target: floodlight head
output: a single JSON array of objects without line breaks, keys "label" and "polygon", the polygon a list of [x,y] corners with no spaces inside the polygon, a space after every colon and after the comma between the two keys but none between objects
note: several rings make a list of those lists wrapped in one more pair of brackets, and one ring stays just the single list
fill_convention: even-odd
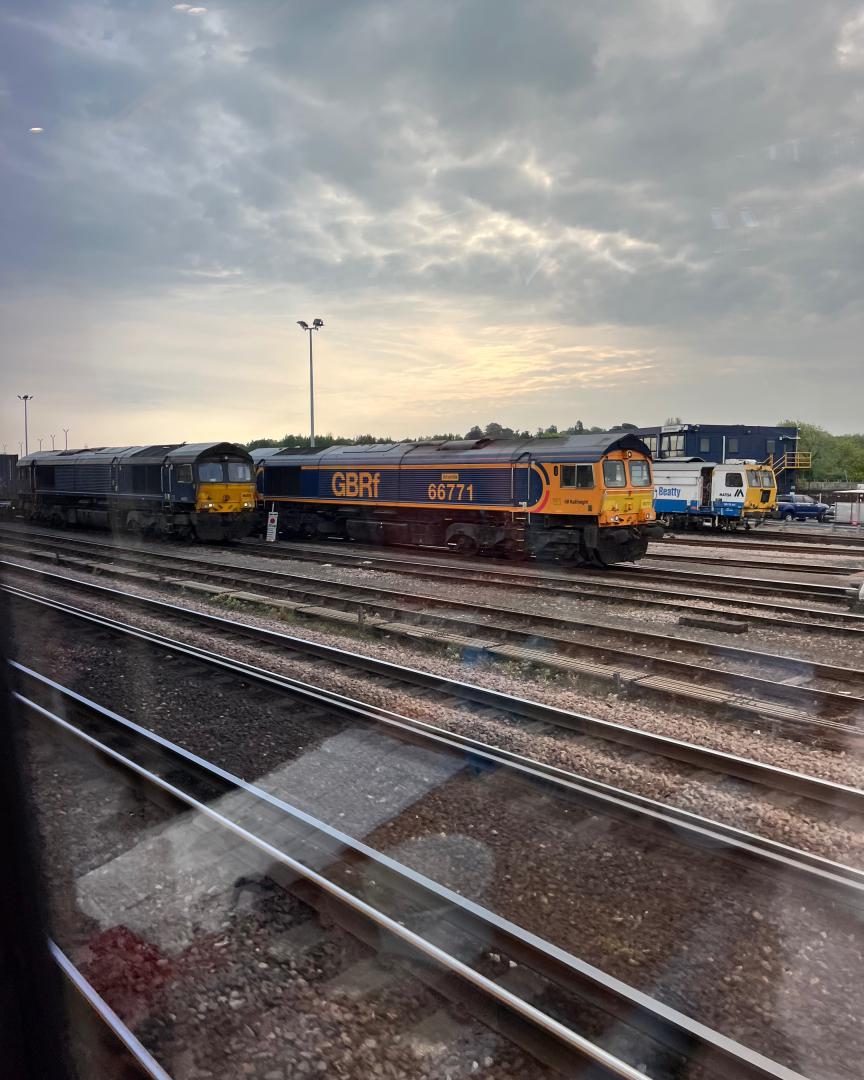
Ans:
[{"label": "floodlight head", "polygon": [[313,322],[313,327],[317,329],[324,326],[323,320],[319,318],[315,318]]},{"label": "floodlight head", "polygon": [[302,329],[306,330],[310,329],[308,325],[305,321],[301,320],[300,319],[297,323]]}]

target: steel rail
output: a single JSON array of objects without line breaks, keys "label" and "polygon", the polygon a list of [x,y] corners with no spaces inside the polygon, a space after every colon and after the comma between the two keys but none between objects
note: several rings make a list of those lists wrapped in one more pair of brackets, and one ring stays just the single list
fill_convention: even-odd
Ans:
[{"label": "steel rail", "polygon": [[[799,563],[794,564],[784,563],[781,569],[787,573],[840,576],[840,575],[851,576],[864,572],[864,566],[860,565],[847,567],[842,566]],[[673,566],[677,563],[717,563],[716,554],[701,555],[688,553],[658,552],[649,550],[642,558],[639,565],[651,569],[656,568],[648,566],[643,560],[659,560],[669,566]],[[732,570],[743,569],[769,569],[763,560],[732,558],[723,564]]]},{"label": "steel rail", "polygon": [[[497,638],[525,643],[527,649],[517,659],[542,665],[549,662],[538,647],[539,640],[551,645],[557,658],[588,653],[602,662],[622,665],[620,675],[645,690],[667,694],[692,696],[689,687],[723,688],[732,695],[723,705],[733,711],[756,715],[761,705],[767,713],[772,702],[810,703],[820,715],[769,716],[776,723],[813,730],[828,738],[852,742],[864,739],[864,732],[845,719],[833,719],[821,714],[830,709],[837,715],[848,714],[857,703],[845,694],[722,669],[706,670],[703,665],[630,649],[545,634],[540,639],[534,631],[489,621],[476,624],[475,631],[492,639],[477,638],[477,646],[493,652]],[[291,578],[291,586],[284,583],[285,576],[275,573],[267,594],[240,594],[248,602],[279,604],[272,591],[283,591],[293,604],[299,595],[337,605],[338,610],[373,610],[380,616],[396,617],[396,625],[439,624],[464,635],[465,622],[460,613],[507,617],[559,627],[578,633],[594,629],[630,646],[634,640],[688,647],[691,652],[729,657],[749,663],[759,661],[799,675],[823,677],[864,684],[864,671],[690,639],[671,638],[653,631],[642,631],[596,622],[578,622],[551,616],[536,616],[513,609],[497,609],[439,597],[410,595],[423,601],[423,605],[444,610],[418,610],[381,602],[373,597],[403,595],[366,585],[343,585],[311,579],[323,589],[313,589],[304,578]],[[257,572],[219,564],[217,568],[209,564],[185,571],[206,581],[260,586]],[[678,677],[679,685],[652,686],[641,679],[662,674]],[[27,567],[0,559],[0,565],[28,571]],[[112,574],[111,566],[94,568],[94,572]],[[147,557],[136,560],[136,566],[147,566]],[[752,698],[740,697],[748,689],[757,695]],[[392,623],[383,629],[392,633]],[[451,608],[458,614],[448,617]],[[360,599],[352,596],[361,590]]]},{"label": "steel rail", "polygon": [[[667,589],[609,580],[608,574],[596,573],[579,578],[549,571],[522,571],[499,566],[491,567],[481,559],[471,565],[448,558],[446,562],[431,562],[422,554],[415,557],[397,556],[379,552],[352,553],[326,547],[321,548],[281,545],[276,548],[244,541],[241,545],[259,558],[300,560],[320,564],[323,559],[338,565],[396,572],[423,579],[470,582],[474,586],[504,586],[508,588],[627,604],[650,605],[670,610],[700,610],[712,615],[739,614],[739,609],[746,609],[748,619],[766,624],[856,636],[864,630],[864,616],[826,608],[803,607],[752,598]],[[193,564],[220,565],[216,561],[137,548],[122,548],[112,544],[62,535],[62,540],[40,532],[27,532],[15,528],[6,534],[8,540],[0,539],[0,546],[16,547],[11,538],[25,536],[37,546],[55,548],[62,543],[88,551],[109,552],[116,561],[132,560],[137,554],[186,561]],[[250,569],[228,564],[239,570]]]},{"label": "steel rail", "polygon": [[[841,715],[857,704],[847,695],[808,686],[785,684],[768,678],[704,666],[651,653],[637,652],[628,647],[635,641],[683,648],[695,654],[721,656],[749,664],[758,662],[800,675],[864,684],[864,671],[690,638],[674,638],[655,631],[610,625],[604,622],[570,619],[420,594],[403,594],[394,590],[236,567],[231,564],[191,561],[192,567],[184,571],[204,581],[268,587],[268,595],[260,595],[259,604],[273,600],[273,591],[281,591],[293,601],[300,595],[339,606],[341,610],[373,611],[409,625],[419,620],[440,624],[464,634],[467,619],[474,619],[478,612],[491,620],[473,624],[475,636],[484,635],[525,642],[538,656],[524,659],[543,665],[543,652],[537,648],[539,639],[551,644],[557,655],[588,654],[623,665],[622,676],[637,682],[639,667],[647,667],[651,673],[679,676],[684,683],[719,686],[735,695],[742,689],[752,689],[758,696],[742,702],[744,712],[754,713],[753,705],[775,701],[808,702],[821,712],[827,705]],[[591,630],[622,642],[625,647],[545,634],[540,639],[535,631],[490,621],[502,617],[581,634]],[[819,716],[772,718],[849,739],[863,737],[854,725]],[[159,562],[160,556],[120,554],[120,561],[140,566]],[[41,572],[1,558],[0,565],[31,573]],[[92,567],[95,573],[112,573],[111,565]],[[424,610],[403,606],[405,600],[420,603]],[[734,696],[725,705],[739,712]],[[178,588],[183,579],[168,582]],[[256,594],[242,597],[256,602]]]},{"label": "steel rail", "polygon": [[[838,535],[827,535],[814,542],[812,537],[802,533],[797,535],[774,532],[751,534],[744,536],[724,534],[722,539],[716,534],[694,532],[681,535],[667,535],[651,544],[665,545],[716,546],[720,548],[727,547],[731,550],[738,548],[742,550],[781,551],[788,555],[807,554],[828,554],[839,557],[861,558],[864,553],[864,538],[846,537]],[[839,549],[831,553],[825,549],[833,547]]]},{"label": "steel rail", "polygon": [[[686,606],[688,610],[702,610],[709,614],[729,614],[729,610],[717,609],[716,604],[747,610],[749,619],[771,625],[859,633],[864,626],[864,617],[833,609],[795,606],[756,598],[657,588],[610,580],[609,573],[591,571],[590,576],[576,577],[550,571],[522,571],[499,566],[491,567],[480,560],[470,567],[456,561],[432,562],[421,555],[417,559],[378,553],[353,554],[326,548],[305,550],[292,544],[279,545],[276,549],[244,541],[241,545],[256,557],[307,561],[319,564],[326,560],[338,565],[391,572],[435,580],[467,581],[474,585],[493,586],[504,585],[508,588],[629,604],[650,605],[673,610]],[[704,606],[693,607],[694,600]]]},{"label": "steel rail", "polygon": [[[211,777],[220,779],[258,798],[330,841],[336,840],[341,848],[359,855],[405,881],[409,893],[421,889],[453,906],[459,927],[473,926],[477,941],[505,942],[504,950],[580,997],[588,987],[591,1003],[618,1004],[614,1012],[630,1026],[679,1054],[696,1051],[700,1064],[736,1068],[735,1076],[781,1080],[806,1080],[800,1074],[731,1039],[626,984],[505,919],[365,845],[329,825],[161,738],[158,748]],[[581,1058],[593,1062],[611,1076],[643,1080],[645,1074],[621,1060],[444,949],[309,866],[157,774],[23,695],[15,696],[26,707],[150,784],[252,845],[268,857],[309,882],[315,889],[398,939],[553,1039]],[[137,728],[139,739],[152,734]]]},{"label": "steel rail", "polygon": [[[837,874],[858,885],[864,880],[860,872],[719,823],[553,766],[550,766],[437,726],[283,675],[99,615],[82,611],[60,601],[14,592],[26,598],[113,632],[131,636],[173,653],[190,657],[319,705],[326,704],[356,719],[375,722],[403,738],[432,742],[446,750],[488,759],[491,765],[505,762],[531,778],[542,776],[570,791],[610,797],[618,809],[624,804],[655,815],[653,821],[696,827],[701,837],[706,830],[719,830],[725,839],[786,858],[790,853],[810,866]],[[516,699],[473,686],[425,676],[448,693],[481,690],[483,700],[513,713],[527,707],[529,715],[561,724],[561,716],[571,721],[572,728],[595,737],[620,738],[626,745],[730,775],[859,813],[864,812],[864,792],[850,787],[642,731]],[[424,673],[397,668],[385,662],[376,662],[376,669],[417,676]],[[296,639],[275,636],[290,643]]]},{"label": "steel rail", "polygon": [[[334,662],[428,688],[456,698],[488,705],[510,714],[536,720],[624,746],[758,784],[765,787],[858,813],[864,813],[864,792],[854,788],[628,726],[539,703],[513,697],[473,684],[465,683],[330,646],[161,601],[71,579],[59,579],[82,585],[86,591],[163,616],[180,618],[234,637],[238,634]],[[4,584],[3,591],[113,630],[175,647],[190,654],[205,651],[73,606],[61,601]],[[320,688],[265,671],[266,677],[320,695]],[[221,656],[219,661],[249,673],[261,670]],[[431,730],[431,726],[413,719],[401,718],[416,727]],[[325,690],[326,696],[334,699],[340,696]],[[446,737],[456,737],[449,730]]]},{"label": "steel rail", "polygon": [[[841,598],[845,591],[843,586],[767,579],[731,578],[723,574],[698,573],[691,571],[614,564],[606,568],[576,567],[564,578],[572,583],[608,583],[610,587],[619,584],[612,577],[616,574],[629,578],[666,581],[675,580],[724,585],[753,592],[801,594],[812,591],[814,597]],[[366,549],[354,552],[341,550],[340,544],[334,541],[332,545],[304,545],[305,553],[358,561],[371,560],[396,564],[409,560],[409,555],[404,551],[398,555]],[[494,573],[506,573],[516,576],[530,576],[519,570],[488,567],[488,560],[478,557],[468,565]],[[304,557],[292,553],[302,550],[300,546],[288,541],[278,548],[288,557]],[[457,558],[437,549],[432,554],[440,559],[443,554],[447,562],[436,564],[443,568]],[[244,541],[241,546],[257,551],[262,546],[260,542]],[[415,562],[419,558],[428,558],[428,549],[419,549],[410,561]],[[465,566],[465,556],[460,556],[460,562]]]},{"label": "steel rail", "polygon": [[53,940],[49,939],[48,944],[49,951],[66,978],[109,1031],[115,1036],[132,1057],[139,1068],[154,1080],[172,1080],[171,1076],[162,1068],[153,1056],[107,1003],[98,993]]}]

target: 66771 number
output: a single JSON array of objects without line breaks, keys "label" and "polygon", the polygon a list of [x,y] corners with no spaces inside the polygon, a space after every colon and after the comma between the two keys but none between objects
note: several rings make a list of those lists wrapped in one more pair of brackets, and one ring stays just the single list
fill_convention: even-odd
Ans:
[{"label": "66771 number", "polygon": [[427,490],[428,498],[433,501],[473,501],[473,484],[455,483],[430,483]]}]

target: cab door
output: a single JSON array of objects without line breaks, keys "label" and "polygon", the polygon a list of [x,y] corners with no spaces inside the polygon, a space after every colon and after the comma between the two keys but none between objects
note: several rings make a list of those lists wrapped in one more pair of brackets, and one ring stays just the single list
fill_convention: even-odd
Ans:
[{"label": "cab door", "polygon": [[170,511],[172,507],[172,491],[173,469],[172,465],[164,461],[161,468],[162,499],[162,503],[164,511]]},{"label": "cab door", "polygon": [[745,479],[743,466],[720,465],[714,469],[714,477],[712,485],[712,501],[714,512],[721,516],[728,517],[741,516],[745,495]]}]

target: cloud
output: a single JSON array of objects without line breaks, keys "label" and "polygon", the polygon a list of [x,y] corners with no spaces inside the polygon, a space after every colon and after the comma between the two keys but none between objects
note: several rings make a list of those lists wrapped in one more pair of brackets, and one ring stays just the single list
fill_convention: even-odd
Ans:
[{"label": "cloud", "polygon": [[[807,390],[809,360],[830,340],[836,378],[860,389],[861,179],[864,162],[864,99],[859,88],[862,8],[844,0],[789,0],[780,19],[773,5],[721,0],[567,4],[565,0],[373,3],[231,2],[205,11],[187,4],[152,8],[41,0],[1,17],[0,147],[6,163],[0,212],[4,242],[0,272],[13,305],[56,309],[80,352],[70,359],[52,337],[55,385],[72,398],[81,391],[74,378],[110,364],[96,428],[147,399],[148,416],[175,420],[171,359],[184,358],[183,391],[230,382],[241,354],[257,378],[272,367],[281,346],[254,331],[257,315],[322,316],[375,399],[329,404],[337,427],[364,410],[369,425],[386,421],[381,402],[400,415],[466,415],[501,401],[519,427],[558,419],[558,408],[607,423],[632,414],[636,386],[643,420],[690,412],[694,419],[735,419],[749,396],[723,383],[727,364],[763,387],[760,419],[772,420],[779,381],[799,395],[782,407],[841,427],[855,423],[853,394]],[[207,394],[207,408],[219,425],[254,424],[255,408],[240,422],[219,394]],[[123,350],[123,329],[156,317],[159,330]],[[15,320],[19,352],[47,334]],[[403,375],[389,366],[387,336],[403,350]],[[440,384],[453,369],[459,372],[458,393]],[[217,346],[207,328],[207,310],[220,331]],[[36,118],[45,130],[37,140],[27,130]],[[262,352],[247,353],[250,333]]]}]

